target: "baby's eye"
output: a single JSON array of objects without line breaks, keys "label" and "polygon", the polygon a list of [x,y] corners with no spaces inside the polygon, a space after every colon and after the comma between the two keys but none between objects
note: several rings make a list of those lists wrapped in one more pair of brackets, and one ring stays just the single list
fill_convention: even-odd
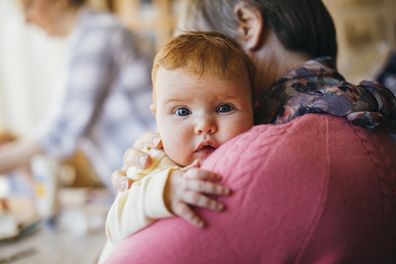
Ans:
[{"label": "baby's eye", "polygon": [[229,104],[221,104],[217,106],[216,112],[221,113],[227,113],[232,111],[236,108],[233,105]]},{"label": "baby's eye", "polygon": [[176,108],[175,112],[176,116],[186,116],[191,114],[191,111],[186,107],[180,107]]}]

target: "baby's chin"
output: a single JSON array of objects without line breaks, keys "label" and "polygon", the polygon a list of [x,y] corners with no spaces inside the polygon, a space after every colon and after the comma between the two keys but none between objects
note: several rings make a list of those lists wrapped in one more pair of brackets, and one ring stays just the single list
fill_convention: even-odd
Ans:
[{"label": "baby's chin", "polygon": [[189,159],[183,160],[171,159],[180,166],[185,167],[191,165],[194,161],[198,161],[198,165],[199,163],[200,165],[217,149],[213,147],[205,147],[197,151],[195,151],[191,156]]},{"label": "baby's chin", "polygon": [[194,152],[193,156],[194,160],[198,160],[201,163],[209,157],[216,149],[215,147],[209,146],[205,146],[199,150]]}]

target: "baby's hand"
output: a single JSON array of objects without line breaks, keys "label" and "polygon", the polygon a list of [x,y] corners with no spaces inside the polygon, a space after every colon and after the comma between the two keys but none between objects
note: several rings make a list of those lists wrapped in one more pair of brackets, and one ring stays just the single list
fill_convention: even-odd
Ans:
[{"label": "baby's hand", "polygon": [[209,195],[229,195],[232,191],[223,185],[214,183],[214,181],[218,181],[222,178],[217,174],[198,168],[194,165],[184,169],[179,169],[172,171],[166,184],[165,193],[165,202],[167,207],[171,212],[187,221],[193,225],[198,227],[202,227],[206,224],[204,222],[190,206],[195,206],[208,209],[215,211],[221,211],[225,208],[223,204],[208,196]]}]

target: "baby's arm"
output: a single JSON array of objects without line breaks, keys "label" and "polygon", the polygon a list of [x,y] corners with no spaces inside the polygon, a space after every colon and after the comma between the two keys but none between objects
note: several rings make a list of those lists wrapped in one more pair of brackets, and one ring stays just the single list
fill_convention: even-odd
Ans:
[{"label": "baby's arm", "polygon": [[183,169],[172,167],[159,171],[155,171],[144,177],[140,180],[132,184],[131,188],[127,191],[118,195],[109,211],[106,223],[106,232],[108,239],[107,243],[100,257],[99,263],[104,263],[116,244],[122,239],[127,237],[152,223],[156,219],[171,216],[172,212],[195,226],[202,227],[205,222],[189,207],[192,205],[217,211],[223,210],[224,206],[217,201],[204,194],[219,195],[228,195],[231,190],[222,185],[212,182],[220,179],[219,175],[194,167]]},{"label": "baby's arm", "polygon": [[220,179],[219,175],[201,169],[196,166],[192,166],[182,169],[172,166],[171,167],[169,161],[167,167],[161,166],[161,170],[156,169],[132,184],[131,188],[127,191],[118,195],[109,212],[106,224],[106,231],[109,241],[116,244],[124,238],[136,232],[150,224],[156,219],[168,217],[174,214],[181,217],[195,226],[202,227],[204,224],[203,220],[189,207],[191,205],[218,211],[223,210],[224,206],[213,198],[210,198],[206,195],[227,195],[231,192],[227,187],[213,182]]},{"label": "baby's arm", "polygon": [[108,213],[106,224],[106,233],[110,242],[116,244],[125,238],[152,223],[155,219],[168,217],[172,215],[166,207],[163,199],[165,186],[169,173],[173,169],[169,167],[162,170],[156,170],[152,171],[142,179],[133,183],[131,187],[128,191],[118,194]]},{"label": "baby's arm", "polygon": [[[101,253],[98,263],[104,263],[118,242],[152,223],[157,218],[165,217],[173,215],[165,208],[163,196],[163,192],[169,171],[173,166],[169,164],[161,170],[150,170],[141,180],[134,182],[129,190],[125,192],[119,193],[112,205],[108,213],[106,221],[106,228],[107,242]],[[140,173],[135,173],[135,176]]]}]

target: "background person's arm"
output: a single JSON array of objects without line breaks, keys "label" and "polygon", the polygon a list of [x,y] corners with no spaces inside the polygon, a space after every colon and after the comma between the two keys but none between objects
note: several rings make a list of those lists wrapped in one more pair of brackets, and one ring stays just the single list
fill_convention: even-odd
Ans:
[{"label": "background person's arm", "polygon": [[0,174],[6,173],[12,170],[25,165],[29,164],[30,160],[33,156],[38,155],[44,153],[44,151],[39,144],[35,138],[31,138],[29,139],[25,139],[7,143],[0,146]]},{"label": "background person's arm", "polygon": [[[46,153],[60,157],[65,157],[73,153],[76,147],[78,140],[90,124],[94,114],[100,106],[98,102],[103,95],[107,84],[112,77],[109,73],[112,61],[108,58],[106,59],[105,54],[108,54],[108,41],[107,36],[95,31],[85,35],[80,40],[80,45],[76,47],[70,61],[67,70],[65,94],[59,102],[55,113],[52,113],[49,120],[44,120],[36,131],[33,138],[23,139],[0,146],[0,172],[5,172],[29,163],[30,160],[34,155]],[[103,42],[100,49],[92,51],[86,46],[93,41],[98,41],[98,39]]]}]

